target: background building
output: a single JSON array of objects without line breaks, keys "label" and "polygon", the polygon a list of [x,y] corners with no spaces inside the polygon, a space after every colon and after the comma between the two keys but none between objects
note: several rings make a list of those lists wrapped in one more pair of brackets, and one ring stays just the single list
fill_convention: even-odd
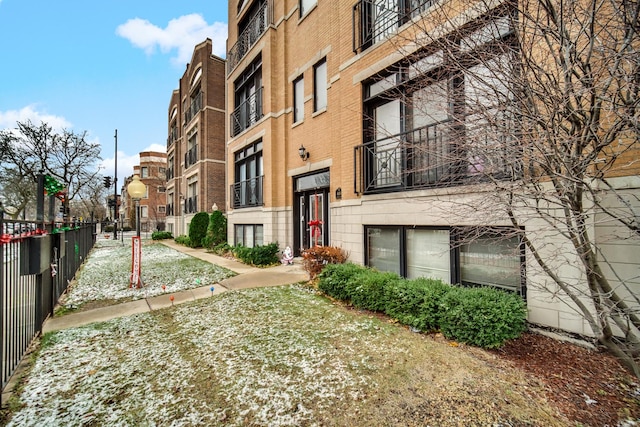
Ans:
[{"label": "background building", "polygon": [[179,89],[173,91],[168,110],[167,167],[166,180],[166,202],[167,230],[176,235],[188,234],[188,225],[195,214],[202,211],[211,212],[214,204],[221,210],[225,210],[225,122],[225,60],[212,55],[212,41],[208,39],[194,47],[192,59],[179,83]]},{"label": "background building", "polygon": [[140,164],[134,167],[134,172],[132,176],[126,178],[122,190],[122,198],[126,202],[120,207],[121,216],[124,226],[128,225],[135,230],[135,204],[127,192],[127,186],[131,182],[133,175],[140,175],[140,181],[146,185],[147,191],[146,195],[140,200],[140,224],[142,232],[164,231],[166,224],[166,178],[167,156],[165,153],[148,151],[140,153]]}]

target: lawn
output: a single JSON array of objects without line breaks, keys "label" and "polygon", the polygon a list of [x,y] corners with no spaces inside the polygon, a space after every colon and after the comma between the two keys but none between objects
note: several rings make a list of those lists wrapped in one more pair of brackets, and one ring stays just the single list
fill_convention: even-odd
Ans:
[{"label": "lawn", "polygon": [[[615,363],[599,361],[617,369],[598,369],[605,377],[591,376],[590,389],[573,381],[599,355],[550,340],[544,341],[554,353],[530,350],[526,340],[517,340],[504,355],[450,342],[438,334],[418,334],[386,317],[358,310],[324,297],[310,284],[230,291],[156,311],[46,334],[38,344],[23,378],[2,418],[10,426],[463,426],[569,426],[600,425],[595,419],[617,420],[638,413],[633,391],[639,390]],[[147,286],[141,290],[128,288],[131,247],[109,241],[98,241],[71,288],[65,303],[81,309],[217,283],[232,272],[180,253],[163,245],[146,242],[143,248],[143,275]],[[528,370],[529,365],[537,367],[533,376]],[[603,402],[592,405],[592,396]],[[625,401],[631,410],[624,416]],[[549,360],[539,360],[538,353]]]}]

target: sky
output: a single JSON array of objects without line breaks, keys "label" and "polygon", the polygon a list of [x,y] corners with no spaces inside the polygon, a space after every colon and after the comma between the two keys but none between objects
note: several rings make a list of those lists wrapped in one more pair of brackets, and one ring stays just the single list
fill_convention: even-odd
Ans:
[{"label": "sky", "polygon": [[191,59],[194,46],[209,37],[213,43],[213,54],[225,58],[227,30],[227,0],[114,0],[104,1],[82,0],[0,0],[0,129],[16,128],[16,122],[30,120],[36,125],[43,121],[59,130],[66,129],[78,133],[87,132],[87,140],[101,144],[101,158],[98,162],[104,176],[114,176],[115,134],[117,129],[118,156],[117,160],[119,187],[131,175],[142,151],[166,151],[167,119],[170,98]]}]

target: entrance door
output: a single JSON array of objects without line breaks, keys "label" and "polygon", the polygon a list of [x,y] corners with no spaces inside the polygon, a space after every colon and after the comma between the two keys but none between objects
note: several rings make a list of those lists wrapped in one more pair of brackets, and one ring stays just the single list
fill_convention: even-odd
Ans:
[{"label": "entrance door", "polygon": [[[318,187],[311,189],[302,189],[305,182],[309,182],[308,177],[297,180],[296,186],[298,190],[295,194],[294,233],[295,255],[299,256],[303,250],[317,245],[322,246],[329,244],[329,217],[328,213],[329,191],[328,187]],[[326,184],[328,184],[328,172],[325,172],[327,180]]]}]

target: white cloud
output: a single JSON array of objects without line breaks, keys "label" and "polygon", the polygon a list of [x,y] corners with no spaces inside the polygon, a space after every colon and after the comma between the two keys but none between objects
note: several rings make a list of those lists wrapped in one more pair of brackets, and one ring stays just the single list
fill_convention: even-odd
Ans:
[{"label": "white cloud", "polygon": [[168,25],[163,29],[146,20],[139,18],[131,19],[116,28],[116,34],[128,40],[135,46],[144,50],[149,55],[153,54],[158,47],[163,54],[177,49],[177,55],[171,60],[177,65],[183,66],[189,62],[195,45],[200,43],[209,37],[212,41],[214,55],[225,56],[227,32],[227,23],[215,22],[209,25],[200,14],[189,14],[169,21]]},{"label": "white cloud", "polygon": [[[118,151],[118,160],[117,164],[118,170],[118,193],[119,193],[126,177],[133,175],[134,166],[139,165],[139,154],[129,155],[126,154],[122,151]],[[114,156],[108,158],[104,158],[100,163],[101,174],[104,176],[114,176],[115,163]]]},{"label": "white cloud", "polygon": [[45,113],[37,110],[35,105],[29,105],[19,110],[9,110],[4,112],[0,111],[0,129],[13,129],[17,128],[17,122],[25,122],[29,120],[36,125],[40,125],[41,122],[46,123],[51,126],[54,130],[59,131],[63,129],[70,129],[73,125],[63,117]]},{"label": "white cloud", "polygon": [[141,151],[149,151],[165,153],[166,151],[166,145],[159,144],[155,144],[155,143],[150,145],[143,150]]}]

